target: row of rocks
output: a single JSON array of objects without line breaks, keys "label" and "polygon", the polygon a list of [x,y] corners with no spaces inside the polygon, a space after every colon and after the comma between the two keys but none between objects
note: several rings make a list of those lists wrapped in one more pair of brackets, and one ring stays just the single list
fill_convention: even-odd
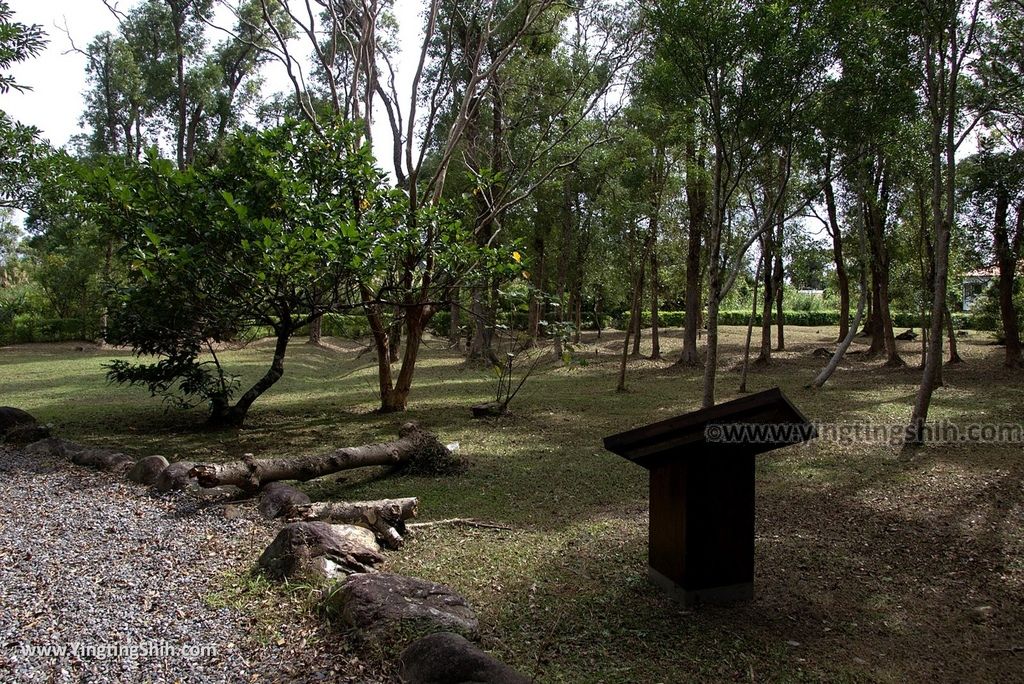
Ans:
[{"label": "row of rocks", "polygon": [[[364,527],[311,521],[287,523],[257,562],[265,574],[274,579],[337,580],[324,591],[324,611],[352,631],[365,643],[380,646],[405,646],[399,657],[400,680],[409,684],[453,684],[463,682],[518,684],[531,680],[482,651],[469,640],[479,639],[479,621],[466,599],[447,586],[417,578],[376,571],[374,566],[385,559],[374,533]],[[30,455],[63,457],[75,464],[96,468],[127,477],[130,481],[151,487],[160,493],[197,487],[191,473],[196,464],[188,461],[171,462],[159,454],[138,459],[114,450],[88,447],[50,435],[50,428],[40,425],[29,413],[13,408],[0,406],[0,441],[28,444],[23,451]],[[308,496],[284,483],[273,483],[263,490],[258,509],[265,518],[280,518],[295,506],[311,502]]]}]

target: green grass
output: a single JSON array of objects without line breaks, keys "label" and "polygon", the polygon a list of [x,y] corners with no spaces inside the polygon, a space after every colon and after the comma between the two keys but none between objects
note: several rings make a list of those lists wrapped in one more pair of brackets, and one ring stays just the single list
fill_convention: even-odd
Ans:
[{"label": "green grass", "polygon": [[[449,584],[467,596],[481,617],[485,648],[544,682],[817,681],[901,681],[907,679],[1003,679],[1019,672],[1021,655],[1009,648],[1023,642],[1024,570],[1018,560],[1024,550],[1024,463],[1019,445],[933,445],[904,460],[891,445],[818,443],[771,454],[758,460],[757,597],[750,604],[685,611],[646,581],[647,472],[602,450],[602,436],[695,409],[701,396],[701,371],[672,369],[669,362],[631,361],[628,394],[614,392],[620,335],[588,336],[570,367],[549,365],[529,381],[512,405],[513,415],[493,421],[473,421],[468,407],[490,399],[495,382],[489,371],[466,366],[439,342],[430,343],[420,363],[407,415],[377,415],[375,360],[355,344],[327,350],[296,344],[289,354],[284,379],[256,404],[243,431],[202,432],[202,412],[170,410],[141,391],[105,386],[102,363],[119,354],[106,350],[75,351],[73,344],[0,349],[0,402],[25,408],[71,439],[117,446],[140,456],[155,453],[194,460],[224,460],[249,452],[262,456],[297,454],[394,438],[400,423],[416,419],[448,442],[457,440],[471,468],[463,477],[429,478],[352,472],[305,485],[314,498],[356,499],[418,495],[424,520],[466,516],[501,523],[510,531],[437,526],[420,530],[400,553],[391,553],[386,568]],[[809,352],[831,343],[835,329],[787,329],[789,349],[766,368],[754,368],[748,384],[755,390],[778,385],[815,421],[903,423],[908,417],[920,371],[883,369],[878,362],[852,356],[822,392],[803,389],[820,364]],[[1021,422],[1024,397],[1021,374],[1000,369],[1001,352],[978,333],[961,345],[968,364],[946,369],[947,386],[936,395],[932,417],[959,422]],[[725,330],[718,400],[736,397],[742,328]],[[229,366],[250,381],[263,372],[271,353],[265,343],[221,355]],[[242,601],[266,588],[241,579],[217,601]],[[996,605],[995,618],[979,624],[969,618],[975,605]],[[678,331],[671,331],[662,345],[670,355],[678,345]],[[907,343],[903,355],[915,364],[919,346]]]}]

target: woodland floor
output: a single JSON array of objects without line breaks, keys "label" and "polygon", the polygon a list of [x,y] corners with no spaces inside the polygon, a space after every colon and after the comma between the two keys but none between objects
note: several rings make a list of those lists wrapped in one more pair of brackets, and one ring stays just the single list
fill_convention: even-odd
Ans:
[{"label": "woodland floor", "polygon": [[[416,419],[448,441],[458,441],[471,469],[464,476],[449,479],[353,473],[305,485],[315,500],[420,496],[422,520],[469,517],[501,523],[511,531],[440,526],[418,530],[402,552],[390,554],[386,569],[447,583],[468,597],[480,616],[484,648],[542,682],[828,681],[1024,681],[1024,449],[1021,444],[932,444],[903,459],[897,445],[874,440],[845,443],[825,439],[758,458],[756,598],[748,604],[685,611],[647,581],[647,472],[602,450],[601,437],[699,407],[701,370],[671,368],[671,361],[632,360],[625,395],[614,392],[621,335],[588,333],[568,366],[550,364],[529,379],[506,419],[472,421],[469,406],[492,399],[496,378],[487,370],[467,366],[439,340],[430,341],[418,369],[408,414],[395,417],[375,414],[375,360],[356,343],[334,340],[328,349],[294,344],[283,380],[257,403],[244,430],[216,434],[195,430],[203,414],[167,408],[141,391],[106,386],[102,364],[120,352],[73,345],[35,345],[0,349],[0,404],[23,407],[70,439],[191,460],[223,460],[244,454],[287,455],[392,439],[400,422]],[[919,343],[902,343],[908,368],[893,370],[861,355],[850,356],[823,391],[803,389],[823,362],[811,356],[816,347],[834,347],[835,328],[787,328],[787,349],[768,366],[752,368],[748,384],[753,391],[779,385],[814,422],[901,425],[907,420],[919,378]],[[983,333],[960,340],[964,364],[947,368],[930,417],[960,423],[1024,423],[1024,372],[1002,369],[1002,351]],[[281,600],[302,601],[238,569],[223,576],[208,601],[244,612],[255,624],[252,639],[276,639]],[[744,328],[725,329],[718,400],[735,398]],[[269,364],[271,346],[260,342],[221,357],[250,382]],[[312,647],[348,653],[344,635],[334,631]],[[680,346],[680,331],[672,329],[663,336],[663,354],[671,360]],[[387,676],[379,663],[362,664]]]}]

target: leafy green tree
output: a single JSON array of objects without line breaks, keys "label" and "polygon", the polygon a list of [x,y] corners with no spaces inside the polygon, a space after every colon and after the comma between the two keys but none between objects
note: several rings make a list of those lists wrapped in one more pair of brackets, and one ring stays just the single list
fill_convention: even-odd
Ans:
[{"label": "leafy green tree", "polygon": [[995,254],[999,273],[997,286],[999,310],[1006,347],[1005,365],[1010,368],[1021,367],[1020,323],[1014,301],[1018,268],[1024,247],[1024,151],[1008,152],[995,152],[984,150],[962,162],[964,171],[962,183],[969,211],[967,218]]},{"label": "leafy green tree", "polygon": [[[33,183],[32,162],[45,151],[46,147],[39,142],[39,131],[35,127],[16,122],[0,110],[0,208],[22,208],[32,192]],[[44,31],[37,25],[26,25],[15,20],[8,0],[0,0],[0,93],[7,94],[11,91],[23,92],[32,88],[18,82],[8,71],[13,65],[38,55],[47,43]]]},{"label": "leafy green tree", "polygon": [[705,367],[703,404],[710,407],[715,401],[718,343],[717,323],[720,306],[741,272],[746,251],[758,238],[776,226],[779,206],[769,206],[762,211],[763,221],[745,236],[731,236],[729,217],[743,181],[762,159],[783,157],[788,171],[775,196],[777,205],[785,200],[796,125],[809,100],[807,94],[817,88],[824,75],[825,38],[821,30],[821,7],[813,2],[780,5],[772,2],[724,2],[710,6],[702,2],[668,0],[653,5],[652,25],[656,27],[657,54],[665,73],[660,80],[672,84],[681,102],[697,104],[700,119],[711,140],[710,187],[708,233],[708,352]]},{"label": "leafy green tree", "polygon": [[[82,170],[94,219],[125,245],[120,252],[131,268],[111,310],[110,341],[131,346],[140,356],[157,355],[157,363],[113,362],[110,372],[111,381],[146,385],[152,393],[209,401],[211,425],[240,427],[253,403],[282,377],[290,336],[318,315],[351,307],[357,298],[355,277],[384,252],[397,216],[402,216],[400,198],[386,189],[365,148],[352,149],[353,125],[321,121],[319,137],[308,122],[291,121],[269,131],[237,134],[228,139],[219,164],[182,170],[151,152],[142,166],[113,161],[103,168]],[[272,364],[265,374],[230,404],[237,382],[220,364],[213,346],[257,326],[272,328],[276,341]]]}]

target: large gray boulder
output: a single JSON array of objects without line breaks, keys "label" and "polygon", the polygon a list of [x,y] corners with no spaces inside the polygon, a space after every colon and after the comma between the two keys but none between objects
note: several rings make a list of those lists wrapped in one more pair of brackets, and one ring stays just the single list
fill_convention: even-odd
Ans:
[{"label": "large gray boulder", "polygon": [[461,635],[449,632],[442,632],[426,636],[410,644],[401,654],[399,675],[403,684],[530,684],[532,680],[484,652]]},{"label": "large gray boulder", "polygon": [[20,426],[38,425],[38,421],[30,414],[20,409],[12,407],[0,407],[0,440],[7,438],[9,432]]},{"label": "large gray boulder", "polygon": [[459,633],[469,638],[477,638],[479,629],[477,617],[465,599],[449,587],[425,580],[388,573],[351,575],[338,590],[329,595],[327,608],[330,613],[339,617],[344,624],[360,632],[362,636],[373,638],[405,633],[422,634],[442,631]]},{"label": "large gray boulder", "polygon": [[374,565],[385,560],[371,530],[349,525],[337,525],[319,521],[291,523],[282,528],[275,539],[259,558],[259,565],[269,577],[280,580],[296,578],[313,579],[337,579],[356,573],[372,572]]},{"label": "large gray boulder", "polygon": [[150,485],[155,484],[161,473],[169,466],[169,462],[164,456],[158,455],[153,455],[140,459],[127,475],[128,479],[139,484]]},{"label": "large gray boulder", "polygon": [[172,491],[177,491],[186,489],[191,484],[196,482],[195,478],[191,476],[191,472],[196,464],[189,461],[179,461],[170,464],[163,469],[159,474],[154,484],[155,489],[159,492],[164,493]]},{"label": "large gray boulder", "polygon": [[281,482],[272,482],[263,488],[258,508],[261,514],[268,519],[290,516],[294,510],[295,506],[312,503],[310,497],[296,488]]},{"label": "large gray boulder", "polygon": [[123,453],[108,449],[96,448],[79,448],[78,450],[70,451],[69,454],[72,464],[86,466],[119,473],[127,473],[135,464],[135,459]]},{"label": "large gray boulder", "polygon": [[27,445],[51,437],[51,428],[47,425],[43,425],[36,423],[24,423],[15,425],[8,429],[2,441],[10,444],[20,446]]}]

